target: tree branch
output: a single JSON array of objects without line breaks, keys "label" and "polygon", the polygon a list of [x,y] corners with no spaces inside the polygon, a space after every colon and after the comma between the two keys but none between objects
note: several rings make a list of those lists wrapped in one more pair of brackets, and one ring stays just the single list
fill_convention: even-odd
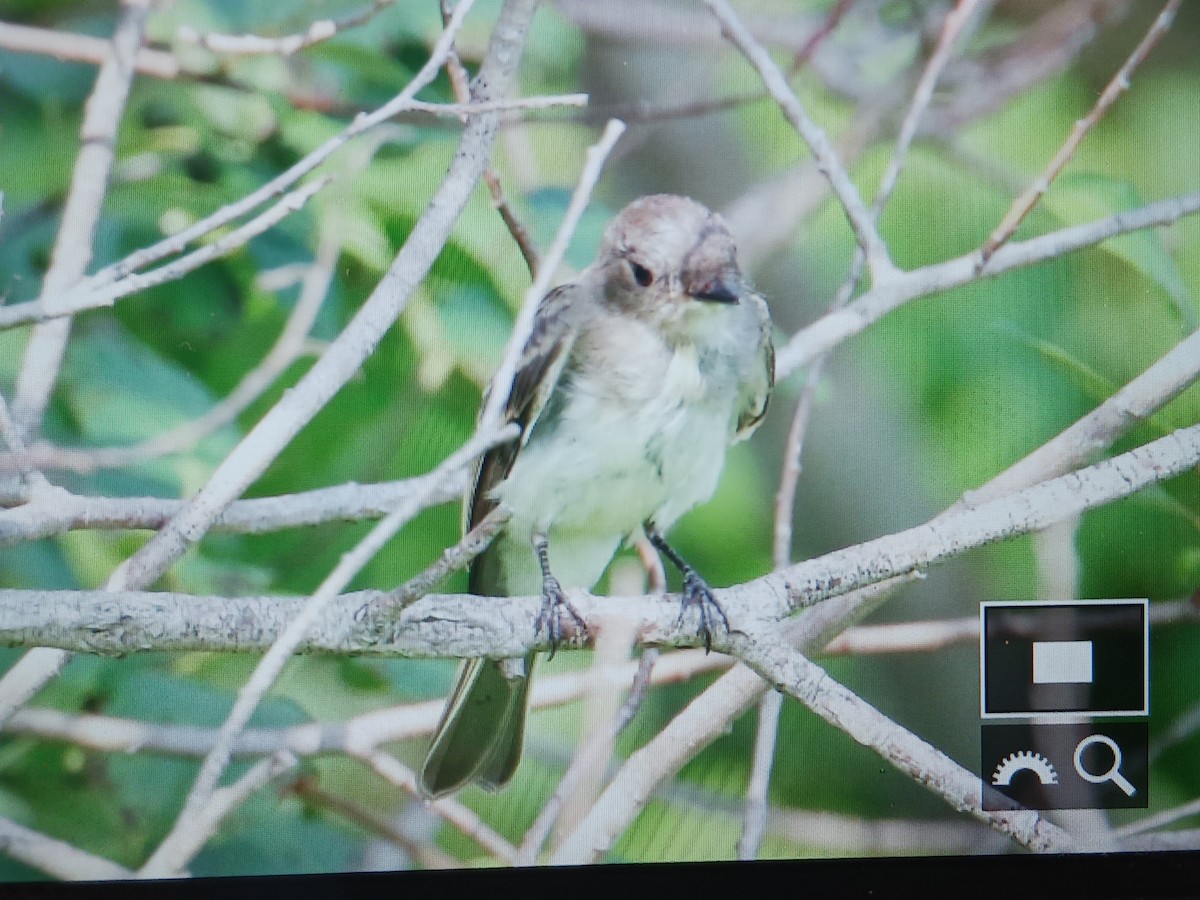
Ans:
[{"label": "tree branch", "polygon": [[776,365],[776,380],[782,380],[818,354],[861,332],[884,316],[910,301],[973,282],[981,276],[992,277],[1010,269],[1033,265],[1132,231],[1169,224],[1200,211],[1200,191],[1153,203],[1085,224],[1061,229],[1026,241],[1009,243],[997,250],[980,270],[980,251],[976,250],[952,260],[901,273],[868,291],[844,308],[830,313],[795,334],[779,352]]},{"label": "tree branch", "polygon": [[[80,136],[81,142],[49,266],[43,282],[43,295],[47,297],[46,309],[57,310],[61,294],[82,279],[92,258],[94,237],[102,209],[115,154],[116,136],[134,75],[134,59],[141,44],[151,0],[124,0],[121,17],[112,39],[111,50],[99,70],[92,93],[86,102]],[[25,438],[36,434],[57,377],[69,334],[70,319],[63,319],[35,326],[29,338],[17,380],[13,410],[14,419]]]}]

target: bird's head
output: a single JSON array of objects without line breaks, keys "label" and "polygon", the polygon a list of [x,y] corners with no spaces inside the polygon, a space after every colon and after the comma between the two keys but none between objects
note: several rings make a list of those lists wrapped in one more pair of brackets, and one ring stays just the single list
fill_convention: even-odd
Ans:
[{"label": "bird's head", "polygon": [[738,304],[745,287],[737,264],[735,243],[724,220],[699,203],[682,196],[660,194],[643,197],[629,204],[615,217],[606,230],[595,267],[603,282],[606,300],[670,333],[685,334],[720,319],[722,310]]}]

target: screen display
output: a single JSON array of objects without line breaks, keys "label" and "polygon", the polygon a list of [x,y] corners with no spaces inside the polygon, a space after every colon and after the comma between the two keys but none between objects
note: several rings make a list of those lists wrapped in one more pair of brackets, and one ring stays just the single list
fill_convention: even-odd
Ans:
[{"label": "screen display", "polygon": [[1178,1],[896,2],[889,0],[489,0],[0,4],[0,883],[649,863],[956,858],[1200,850],[1200,106],[1200,7]]}]

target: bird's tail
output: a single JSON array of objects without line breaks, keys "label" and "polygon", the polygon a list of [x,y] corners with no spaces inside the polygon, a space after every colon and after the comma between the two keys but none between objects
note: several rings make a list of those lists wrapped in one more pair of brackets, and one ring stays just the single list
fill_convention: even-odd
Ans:
[{"label": "bird's tail", "polygon": [[521,756],[529,686],[534,654],[521,659],[492,660],[478,659],[465,662],[420,772],[420,787],[427,797],[436,798],[453,792],[473,781],[490,790],[498,789],[509,781],[516,769]]}]

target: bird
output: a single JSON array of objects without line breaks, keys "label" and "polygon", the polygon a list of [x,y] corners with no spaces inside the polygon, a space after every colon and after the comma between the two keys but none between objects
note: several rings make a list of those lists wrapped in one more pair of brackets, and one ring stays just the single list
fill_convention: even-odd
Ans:
[{"label": "bird", "polygon": [[[714,631],[729,624],[706,581],[666,542],[665,533],[687,511],[713,496],[729,446],[753,433],[765,414],[774,381],[774,352],[768,306],[739,270],[733,236],[723,217],[688,197],[657,193],[630,202],[607,225],[594,261],[573,280],[552,289],[539,303],[503,409],[503,421],[519,425],[519,438],[483,454],[464,504],[464,528],[471,529],[501,503],[512,515],[486,550],[472,561],[468,581],[471,594],[492,597],[541,595],[544,601],[535,628],[548,634],[552,656],[562,638],[566,618],[586,633],[586,627],[568,600],[564,586],[591,590],[622,543],[644,536],[682,575],[680,619],[694,613],[707,650]],[[534,653],[523,658],[465,661],[420,771],[420,787],[427,799],[446,796],[471,783],[496,791],[510,781],[520,762]]]}]

